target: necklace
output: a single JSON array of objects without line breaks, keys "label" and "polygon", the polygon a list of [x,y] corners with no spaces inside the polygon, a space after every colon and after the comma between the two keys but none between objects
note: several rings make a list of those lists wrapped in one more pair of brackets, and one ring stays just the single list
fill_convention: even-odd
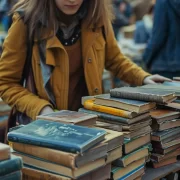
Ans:
[{"label": "necklace", "polygon": [[81,36],[81,32],[80,25],[77,25],[75,28],[73,33],[70,38],[66,39],[65,40],[63,32],[60,27],[59,30],[58,28],[57,34],[56,34],[61,43],[65,46],[70,46],[76,43],[80,37]]}]

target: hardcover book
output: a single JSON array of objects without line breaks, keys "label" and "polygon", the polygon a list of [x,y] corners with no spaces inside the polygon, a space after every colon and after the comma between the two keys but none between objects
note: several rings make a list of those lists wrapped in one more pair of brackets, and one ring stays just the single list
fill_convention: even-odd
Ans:
[{"label": "hardcover book", "polygon": [[7,160],[3,161],[0,162],[0,176],[4,176],[13,172],[21,170],[23,166],[22,159],[22,158],[12,155],[11,154],[11,158]]},{"label": "hardcover book", "polygon": [[156,107],[156,103],[152,102],[147,102],[135,100],[119,98],[115,98],[110,96],[110,94],[105,94],[96,96],[95,95],[95,99],[94,103],[98,105],[102,105],[116,108],[123,109],[129,111],[138,113],[138,114],[146,112]]},{"label": "hardcover book", "polygon": [[107,129],[116,131],[121,132],[122,132],[122,125],[118,124],[108,123],[106,122],[96,121],[95,127],[98,127]]},{"label": "hardcover book", "polygon": [[151,160],[155,161],[156,162],[160,162],[168,159],[172,157],[178,157],[176,156],[180,155],[180,149],[176,149],[175,151],[167,153],[168,154],[164,155],[153,153],[151,155]]},{"label": "hardcover book", "polygon": [[81,112],[78,112],[66,110],[62,110],[60,111],[47,114],[42,114],[44,115],[37,116],[37,119],[45,120],[54,121],[60,122],[66,124],[73,124],[85,126],[90,126],[95,124],[97,119],[97,115],[89,114]]},{"label": "hardcover book", "polygon": [[8,145],[0,143],[0,161],[6,160],[10,158],[10,147]]},{"label": "hardcover book", "polygon": [[144,146],[139,149],[127,155],[123,156],[123,157],[118,159],[113,162],[113,165],[119,167],[125,167],[132,163],[133,162],[146,157],[149,155],[149,146]]},{"label": "hardcover book", "polygon": [[169,109],[158,109],[151,111],[150,114],[152,118],[157,120],[158,123],[162,123],[162,122],[175,119],[179,117],[180,117],[180,112],[173,111]]},{"label": "hardcover book", "polygon": [[108,152],[108,155],[106,160],[106,164],[107,164],[111,163],[117,159],[122,157],[122,146],[121,146],[119,147],[118,147]]},{"label": "hardcover book", "polygon": [[81,112],[85,112],[91,114],[96,114],[98,117],[98,121],[103,121],[105,122],[117,124],[117,123],[123,125],[124,123],[124,125],[136,123],[136,122],[141,121],[145,119],[150,119],[150,115],[149,113],[145,113],[137,116],[131,119],[127,118],[125,118],[118,116],[113,115],[106,113],[98,112],[89,110],[82,108],[81,108],[77,111]]},{"label": "hardcover book", "polygon": [[150,134],[145,134],[147,135],[141,136],[139,137],[134,139],[128,140],[126,139],[124,140],[123,149],[124,154],[128,154],[133,151],[139,148],[140,147],[150,143],[151,141],[151,139]]},{"label": "hardcover book", "polygon": [[146,127],[151,125],[152,121],[151,119],[146,119],[148,120],[144,119],[143,121],[137,122],[133,124],[127,125],[123,125],[122,127],[123,131],[139,131],[139,129],[142,129]]},{"label": "hardcover book", "polygon": [[[32,167],[25,165],[26,166],[22,169],[23,175],[23,180],[74,180],[74,179],[60,175],[54,174],[47,171],[44,171],[34,167]],[[110,177],[111,168],[111,164],[108,164],[104,166],[97,169],[78,178],[77,180],[102,180],[109,179]]]},{"label": "hardcover book", "polygon": [[89,128],[82,126],[78,126],[70,124],[65,124],[57,122],[50,121],[44,120],[37,120],[19,129],[12,131],[8,133],[8,140],[14,142],[24,143],[34,145],[60,150],[68,152],[76,153],[78,152],[82,153],[93,147],[95,145],[103,140],[105,136],[106,132],[106,131],[98,129]]},{"label": "hardcover book", "polygon": [[145,158],[143,158],[130,164],[126,167],[125,168],[119,167],[114,167],[112,168],[112,172],[113,178],[118,180],[119,179],[124,179],[122,178],[128,175],[128,174],[135,170],[136,170],[141,167],[144,166],[145,162]]},{"label": "hardcover book", "polygon": [[162,123],[160,123],[160,124],[155,121],[152,121],[152,128],[154,131],[158,131],[156,130],[161,131],[166,130],[171,128],[175,128],[180,126],[180,119],[175,119],[170,121],[166,121]]},{"label": "hardcover book", "polygon": [[171,92],[171,93],[167,91],[163,91],[156,89],[148,89],[137,87],[123,87],[121,88],[117,88],[110,90],[110,93],[112,97],[117,97],[129,99],[133,99],[138,100],[152,102],[160,103],[164,103],[171,102],[171,101],[176,99],[176,98],[175,94]]},{"label": "hardcover book", "polygon": [[122,117],[127,118],[133,118],[139,115],[135,112],[132,112],[121,109],[110,107],[99,105],[95,104],[94,101],[94,100],[89,99],[91,100],[86,100],[84,103],[84,108],[90,110],[94,111],[101,112],[113,115]]},{"label": "hardcover book", "polygon": [[152,131],[151,140],[156,141],[162,141],[171,137],[173,137],[180,133],[180,127],[178,127],[176,128],[168,129],[163,131],[159,131],[153,132]]},{"label": "hardcover book", "polygon": [[153,145],[153,149],[156,148],[160,148],[164,149],[169,148],[172,146],[179,144],[180,140],[179,136],[178,138],[171,140],[173,141],[165,142],[166,143],[159,141],[161,142],[157,141],[151,141],[152,147]]},{"label": "hardcover book", "polygon": [[175,156],[176,157],[171,157],[163,161],[159,162],[152,162],[154,168],[159,168],[167,165],[172,164],[177,162],[177,157]]},{"label": "hardcover book", "polygon": [[157,153],[163,155],[165,155],[180,148],[180,144],[175,144],[177,145],[174,145],[168,148],[163,148],[165,149],[158,147],[160,148],[156,147],[153,147],[153,153]]},{"label": "hardcover book", "polygon": [[148,126],[146,127],[145,127],[139,130],[136,129],[136,131],[123,131],[124,137],[127,139],[133,139],[144,135],[148,133],[150,134],[151,132],[151,128],[152,127]]},{"label": "hardcover book", "polygon": [[23,161],[25,165],[31,166],[35,168],[38,168],[42,170],[47,171],[48,169],[48,172],[53,173],[60,175],[65,176],[76,179],[80,177],[97,169],[98,168],[103,167],[105,164],[105,158],[101,158],[94,161],[90,162],[83,166],[79,168],[72,169],[68,167],[57,164],[42,160],[42,159],[34,157],[34,156],[25,155],[25,154],[17,152],[14,152],[12,153],[18,156],[22,157]]},{"label": "hardcover book", "polygon": [[164,81],[162,84],[166,86],[171,86],[180,87],[180,82],[174,81],[168,82],[170,81]]},{"label": "hardcover book", "polygon": [[98,145],[83,153],[83,155],[79,154],[75,154],[62,151],[48,148],[31,145],[20,143],[13,142],[12,145],[13,149],[18,152],[19,152],[39,158],[46,160],[50,162],[55,163],[68,167],[72,168],[72,169],[80,167],[88,163],[97,159],[102,158],[107,156],[107,146],[109,146],[105,143],[101,143]]}]

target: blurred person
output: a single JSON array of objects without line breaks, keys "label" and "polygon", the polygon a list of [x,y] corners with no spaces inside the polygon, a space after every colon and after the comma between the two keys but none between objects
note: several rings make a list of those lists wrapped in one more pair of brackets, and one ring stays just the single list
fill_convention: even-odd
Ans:
[{"label": "blurred person", "polygon": [[152,74],[156,74],[157,73],[163,76],[170,77],[168,78],[172,78],[175,76],[180,76],[180,22],[180,1],[178,0],[157,0],[155,5],[154,22],[153,28],[152,35],[149,41],[143,57],[147,67]]},{"label": "blurred person", "polygon": [[118,38],[118,34],[121,27],[126,26],[130,24],[130,20],[132,13],[132,9],[130,5],[127,1],[123,0],[114,0],[113,2],[114,6],[114,10],[115,18],[113,22],[113,26],[114,32],[116,39]]},{"label": "blurred person", "polygon": [[[37,115],[53,112],[56,109],[61,110],[65,109],[77,111],[81,106],[81,100],[82,96],[102,94],[102,76],[105,68],[113,73],[119,78],[131,84],[137,85],[150,84],[158,82],[162,82],[170,79],[157,75],[152,75],[144,71],[121,53],[113,32],[111,21],[112,17],[111,5],[109,0],[21,0],[13,7],[13,22],[3,45],[3,52],[0,61],[0,95],[5,102],[14,107],[20,112],[35,120]],[[27,89],[20,83],[22,78],[24,66],[26,62],[29,41],[33,41],[31,65],[27,67],[31,70],[32,74],[29,74],[32,81],[34,78],[34,86],[36,94]]]},{"label": "blurred person", "polygon": [[152,0],[152,4],[149,9],[149,12],[145,15],[144,16],[142,20],[136,22],[136,29],[134,35],[134,42],[137,44],[146,44],[148,41],[152,33],[153,23],[153,15],[155,2],[153,1]]}]

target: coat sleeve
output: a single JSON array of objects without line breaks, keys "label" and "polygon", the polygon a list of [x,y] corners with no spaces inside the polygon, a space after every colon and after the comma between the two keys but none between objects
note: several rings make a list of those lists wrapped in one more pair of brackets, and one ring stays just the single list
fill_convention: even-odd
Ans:
[{"label": "coat sleeve", "polygon": [[106,34],[106,56],[105,65],[106,69],[111,71],[115,76],[128,83],[132,85],[142,85],[144,78],[150,75],[150,74],[145,72],[142,68],[139,67],[129,59],[122,54],[115,38],[114,35],[111,24],[109,22],[109,30]]},{"label": "coat sleeve", "polygon": [[144,53],[143,58],[148,67],[149,69],[150,67],[148,66],[150,66],[154,58],[159,51],[162,47],[166,41],[167,39],[168,28],[167,19],[167,1],[165,0],[158,0],[155,7],[154,20],[153,28],[152,33],[152,35],[149,41],[146,49]]},{"label": "coat sleeve", "polygon": [[33,94],[19,84],[19,83],[21,79],[23,69],[26,57],[27,48],[26,46],[27,42],[26,40],[27,32],[26,34],[27,29],[25,25],[21,19],[18,13],[13,14],[13,21],[12,25],[4,42],[3,47],[3,51],[0,60],[0,95],[3,100],[8,104],[13,107],[16,107],[17,110],[26,114],[33,119],[35,119],[43,107],[48,105],[51,106],[51,105],[48,101],[41,99],[37,96]]}]

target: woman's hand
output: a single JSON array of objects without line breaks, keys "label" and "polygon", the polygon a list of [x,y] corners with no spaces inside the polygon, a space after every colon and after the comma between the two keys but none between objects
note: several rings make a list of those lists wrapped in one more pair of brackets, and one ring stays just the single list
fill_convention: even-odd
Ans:
[{"label": "woman's hand", "polygon": [[143,81],[143,83],[144,85],[149,84],[163,83],[165,81],[173,81],[171,79],[161,76],[157,74],[155,75],[147,76]]},{"label": "woman's hand", "polygon": [[40,111],[39,115],[46,114],[54,112],[54,111],[50,106],[46,106]]}]

